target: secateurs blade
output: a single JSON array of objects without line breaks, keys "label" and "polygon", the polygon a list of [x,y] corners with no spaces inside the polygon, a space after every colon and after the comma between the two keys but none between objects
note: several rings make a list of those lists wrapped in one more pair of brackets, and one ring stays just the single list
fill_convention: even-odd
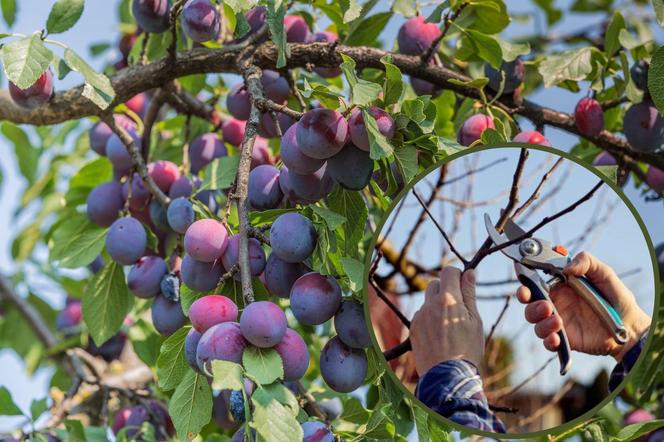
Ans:
[{"label": "secateurs blade", "polygon": [[[568,251],[562,245],[555,245],[541,238],[528,237],[527,232],[511,220],[507,220],[504,227],[504,234],[499,233],[496,229],[488,214],[484,213],[485,226],[491,240],[497,245],[517,240],[499,251],[514,261],[516,276],[521,283],[530,289],[532,296],[530,302],[544,299],[550,301],[549,290],[549,284],[540,277],[536,270],[541,270],[547,274],[553,276],[556,283],[565,283],[569,286],[589,305],[616,342],[621,345],[627,342],[627,333],[620,315],[597,288],[584,276],[577,277],[565,274],[563,270],[571,260]],[[571,365],[571,349],[564,326],[558,333],[560,340],[558,355],[560,363],[560,375],[566,374]],[[551,301],[555,315],[559,314]]]}]

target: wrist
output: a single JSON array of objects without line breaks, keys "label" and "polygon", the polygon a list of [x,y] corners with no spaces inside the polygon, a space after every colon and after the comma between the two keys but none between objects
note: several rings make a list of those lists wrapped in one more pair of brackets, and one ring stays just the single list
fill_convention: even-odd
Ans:
[{"label": "wrist", "polygon": [[639,311],[630,320],[625,322],[628,334],[628,341],[623,345],[617,345],[611,354],[618,363],[622,362],[625,355],[636,345],[637,345],[642,336],[647,332],[651,324],[651,318],[646,313],[639,309]]}]

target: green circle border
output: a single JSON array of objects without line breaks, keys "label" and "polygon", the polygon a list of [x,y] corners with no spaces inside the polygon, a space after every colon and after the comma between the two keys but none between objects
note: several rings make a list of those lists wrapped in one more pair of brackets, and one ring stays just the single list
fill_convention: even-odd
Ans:
[{"label": "green circle border", "polygon": [[367,249],[367,255],[365,259],[364,284],[362,291],[362,296],[365,319],[371,336],[373,348],[379,353],[378,362],[399,390],[411,399],[412,405],[419,408],[440,423],[466,435],[474,435],[498,439],[524,439],[561,434],[597,414],[604,406],[613,401],[626,386],[630,377],[640,369],[652,344],[654,334],[649,332],[644,348],[633,367],[618,386],[590,410],[570,421],[549,429],[526,433],[497,433],[483,431],[457,423],[435,412],[417,398],[413,393],[406,389],[388,365],[378,344],[371,321],[368,304],[368,276],[375,247],[378,237],[390,215],[396,206],[413,187],[435,169],[466,155],[488,150],[525,148],[542,151],[562,157],[585,169],[599,178],[614,191],[626,206],[638,224],[645,239],[653,268],[654,284],[654,300],[652,320],[650,330],[658,323],[661,284],[657,262],[651,237],[638,211],[619,186],[611,182],[597,169],[583,162],[578,158],[567,152],[547,146],[522,143],[507,142],[499,144],[490,144],[475,148],[461,150],[435,163],[414,177],[393,199],[383,218],[376,225],[376,229]]}]

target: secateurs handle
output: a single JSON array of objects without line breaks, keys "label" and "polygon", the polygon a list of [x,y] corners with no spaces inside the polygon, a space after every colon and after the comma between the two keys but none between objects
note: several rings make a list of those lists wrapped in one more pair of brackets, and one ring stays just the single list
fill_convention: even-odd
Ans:
[{"label": "secateurs handle", "polygon": [[[530,303],[540,300],[546,300],[550,302],[553,307],[554,314],[559,315],[550,297],[547,289],[541,286],[539,282],[532,279],[525,275],[517,272],[517,276],[520,282],[530,290],[531,296]],[[560,339],[560,344],[557,350],[560,366],[560,374],[565,375],[571,367],[571,350],[568,338],[565,329],[563,328],[557,332]]]},{"label": "secateurs handle", "polygon": [[566,283],[590,306],[593,311],[600,319],[602,323],[611,334],[616,343],[622,345],[626,343],[628,338],[627,332],[622,319],[620,315],[614,307],[607,301],[605,296],[601,292],[589,279],[584,276],[577,277],[568,275],[566,278]]}]

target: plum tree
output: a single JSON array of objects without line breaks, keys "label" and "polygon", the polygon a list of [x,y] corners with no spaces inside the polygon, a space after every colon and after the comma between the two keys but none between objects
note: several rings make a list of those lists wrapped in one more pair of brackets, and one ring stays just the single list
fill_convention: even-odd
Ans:
[{"label": "plum tree", "polygon": [[171,231],[170,225],[168,221],[167,211],[167,207],[166,207],[156,200],[152,200],[149,205],[149,213],[150,219],[152,223],[156,229],[155,233],[166,233]]},{"label": "plum tree", "polygon": [[159,294],[162,279],[168,273],[168,269],[166,263],[161,257],[155,256],[143,256],[133,265],[128,274],[127,279],[128,288],[138,297],[147,299]]},{"label": "plum tree", "polygon": [[[109,139],[113,133],[110,127],[105,122],[98,122],[92,126],[88,134],[90,146],[96,153],[102,156],[106,156],[106,146]],[[115,123],[126,130],[135,130],[136,126],[132,120],[124,115],[116,114],[114,117]]]},{"label": "plum tree", "polygon": [[238,315],[238,309],[235,303],[227,297],[220,295],[207,295],[198,299],[191,304],[189,311],[189,317],[195,330],[201,333],[203,333],[213,326],[225,322],[236,322]]},{"label": "plum tree", "polygon": [[296,137],[298,145],[304,154],[312,158],[321,159],[326,159],[331,157],[337,153],[342,149],[348,138],[348,124],[342,115],[338,112],[334,110],[326,108],[316,108],[305,113],[297,125],[296,133]]},{"label": "plum tree", "polygon": [[278,344],[285,335],[288,324],[284,311],[277,305],[268,301],[255,301],[245,307],[240,318],[240,327],[242,334],[246,340],[257,347],[266,348],[272,347]]},{"label": "plum tree", "polygon": [[97,186],[89,193],[86,202],[86,211],[89,219],[96,224],[105,227],[110,226],[118,217],[120,212],[124,206],[124,199],[122,193],[122,186],[117,181],[111,181]]},{"label": "plum tree", "polygon": [[537,131],[533,130],[529,130],[525,131],[522,131],[512,138],[514,142],[518,142],[530,144],[537,144],[547,146],[551,146],[550,142],[544,135]]},{"label": "plum tree", "polygon": [[303,442],[333,442],[336,440],[334,435],[332,432],[324,423],[316,421],[308,421],[301,424],[303,432]]},{"label": "plum tree", "polygon": [[[116,169],[120,171],[129,171],[133,164],[131,157],[124,144],[121,140],[118,135],[114,134],[107,140],[106,155]],[[140,138],[136,132],[131,129],[127,131],[136,144],[136,145],[140,147]]]},{"label": "plum tree", "polygon": [[227,151],[222,141],[216,133],[206,133],[199,136],[191,142],[189,150],[189,158],[192,173],[196,174],[216,158],[227,156]]},{"label": "plum tree", "polygon": [[343,343],[336,335],[326,343],[321,353],[320,360],[320,366],[321,374],[327,385],[334,390],[338,392],[349,392],[358,388],[363,382],[368,370],[368,363],[365,351],[352,348]]},{"label": "plum tree", "polygon": [[239,120],[233,117],[226,119],[222,125],[222,133],[223,141],[237,147],[240,145],[243,139],[246,125],[246,121]]},{"label": "plum tree", "polygon": [[501,64],[500,69],[497,70],[487,63],[485,66],[485,74],[489,81],[488,86],[494,91],[498,92],[502,82],[503,84],[503,92],[508,94],[514,92],[523,82],[525,75],[525,67],[521,59],[517,57],[515,60],[507,62],[504,60]]},{"label": "plum tree", "polygon": [[172,185],[180,176],[180,172],[177,165],[170,161],[160,160],[148,164],[148,174],[152,177],[156,184],[164,193],[168,194]]},{"label": "plum tree", "polygon": [[646,60],[640,59],[633,64],[630,69],[630,76],[636,87],[644,91],[647,91],[649,63]]},{"label": "plum tree", "polygon": [[311,174],[319,170],[325,164],[325,160],[312,158],[304,154],[299,147],[297,142],[296,133],[298,124],[295,124],[286,130],[281,139],[281,144],[280,151],[281,159],[285,166],[291,171],[301,174]]},{"label": "plum tree", "polygon": [[228,244],[228,232],[221,222],[211,219],[201,219],[190,225],[184,236],[184,248],[187,254],[198,261],[209,262],[215,261],[222,256],[225,251]]},{"label": "plum tree", "polygon": [[301,262],[308,258],[313,252],[317,241],[316,232],[311,221],[299,213],[289,212],[279,216],[272,225],[270,231],[270,243],[273,253],[286,262],[293,263]]},{"label": "plum tree", "polygon": [[277,296],[283,298],[289,298],[293,283],[301,276],[309,271],[306,266],[299,262],[293,263],[287,262],[278,257],[275,253],[271,253],[267,259],[264,272],[265,284],[268,291],[271,295]]},{"label": "plum tree", "polygon": [[196,371],[201,371],[197,364],[196,355],[197,347],[201,337],[202,333],[198,331],[193,327],[187,334],[185,338],[185,342],[184,347],[185,357],[190,367]]},{"label": "plum tree", "polygon": [[581,134],[589,136],[597,136],[604,128],[604,121],[603,110],[599,102],[593,98],[585,97],[578,102],[575,109],[575,123],[577,128]]},{"label": "plum tree", "polygon": [[269,99],[277,103],[284,103],[288,98],[290,91],[288,81],[277,72],[275,71],[266,69],[262,71],[261,81],[265,94]]},{"label": "plum tree", "polygon": [[113,222],[109,229],[106,241],[106,250],[113,260],[124,265],[131,265],[137,262],[140,257],[143,256],[147,246],[147,235],[143,226],[138,220],[132,217],[122,217]]},{"label": "plum tree", "polygon": [[195,42],[200,43],[216,39],[220,31],[220,15],[215,5],[208,0],[188,0],[183,7],[181,23],[185,34]]},{"label": "plum tree", "polygon": [[235,118],[239,120],[245,121],[249,119],[251,107],[248,90],[247,92],[246,88],[243,83],[238,83],[231,88],[227,95],[226,102],[226,106],[230,114]]},{"label": "plum tree", "polygon": [[132,13],[139,26],[147,32],[156,33],[162,33],[169,29],[169,20],[170,4],[169,0],[132,0]]},{"label": "plum tree", "polygon": [[654,190],[659,193],[664,192],[664,172],[660,169],[653,166],[649,166],[646,176],[646,181],[649,186]]},{"label": "plum tree", "polygon": [[420,55],[430,48],[431,46],[441,34],[441,31],[436,23],[425,23],[425,16],[415,16],[406,21],[400,28],[397,37],[399,52],[403,54],[414,55]]},{"label": "plum tree", "polygon": [[335,329],[340,340],[345,344],[353,348],[367,348],[371,346],[371,340],[364,316],[363,305],[354,300],[342,301],[342,303],[334,317],[334,321]]},{"label": "plum tree", "polygon": [[210,262],[198,261],[186,254],[182,261],[181,276],[185,285],[194,290],[201,292],[205,292],[214,289],[217,285],[224,271],[222,264],[220,259]]},{"label": "plum tree", "polygon": [[275,138],[280,136],[279,133],[283,134],[297,122],[294,119],[287,115],[282,113],[278,113],[276,123],[271,113],[263,113],[261,116],[260,124],[258,128],[258,133],[261,137],[268,138]]},{"label": "plum tree", "polygon": [[261,165],[254,168],[249,175],[248,184],[248,199],[252,208],[259,210],[274,209],[282,202],[283,194],[279,186],[279,170],[275,167],[271,165]]},{"label": "plum tree", "polygon": [[53,76],[50,70],[48,68],[32,85],[25,89],[22,89],[10,81],[9,84],[9,92],[12,99],[18,106],[29,109],[33,109],[49,101],[54,93],[54,87]]},{"label": "plum tree", "polygon": [[[368,134],[365,125],[363,112],[358,107],[352,110],[348,124],[349,132],[351,140],[356,147],[365,151],[369,152],[370,146]],[[380,133],[389,139],[394,138],[395,128],[394,121],[389,113],[378,107],[373,106],[367,109],[368,113],[372,115],[376,121]]]},{"label": "plum tree", "polygon": [[[338,35],[331,31],[327,31],[317,32],[309,36],[309,42],[322,42],[333,43],[338,41]],[[333,78],[339,76],[342,72],[340,68],[336,67],[316,67],[314,70],[317,74],[324,78]]]},{"label": "plum tree", "polygon": [[[250,272],[252,276],[257,276],[261,274],[265,268],[266,262],[265,253],[259,241],[254,238],[248,238],[249,243],[248,247]],[[233,266],[238,265],[239,259],[239,248],[240,236],[236,234],[231,236],[228,242],[228,246],[222,258],[222,263],[226,269],[231,269]],[[236,272],[235,278],[239,281],[239,274]]]},{"label": "plum tree", "polygon": [[187,199],[183,197],[179,197],[173,200],[172,200],[167,209],[167,220],[170,227],[175,231],[179,233],[184,233],[195,220],[195,215],[192,203]]},{"label": "plum tree", "polygon": [[332,179],[344,188],[352,190],[360,190],[366,187],[370,182],[372,175],[374,166],[374,162],[370,157],[369,153],[356,147],[353,143],[347,143],[345,147],[337,154],[328,160],[326,170]]},{"label": "plum tree", "polygon": [[199,188],[202,183],[200,179],[196,175],[190,178],[186,176],[179,176],[181,177],[174,181],[169,191],[169,196],[172,200],[181,197],[187,198],[193,193],[194,187]]},{"label": "plum tree", "polygon": [[223,360],[237,363],[241,363],[244,350],[248,344],[241,332],[239,323],[235,322],[224,322],[213,326],[203,333],[199,341],[197,348],[197,364],[201,370],[206,371],[206,367],[209,362],[213,360]]},{"label": "plum tree", "polygon": [[465,120],[458,133],[458,143],[468,147],[473,143],[481,139],[482,134],[487,128],[495,129],[495,125],[493,119],[489,116],[482,114],[476,114]]},{"label": "plum tree", "polygon": [[154,327],[162,336],[169,336],[179,329],[185,324],[186,320],[179,301],[173,301],[159,294],[154,300],[151,309],[151,316]]},{"label": "plum tree", "polygon": [[261,137],[257,136],[255,140],[254,146],[252,151],[251,166],[251,170],[261,165],[270,165],[274,164],[274,160],[271,153],[267,140]]},{"label": "plum tree", "polygon": [[614,157],[609,153],[605,151],[601,151],[595,158],[592,163],[593,166],[607,166],[616,165],[617,163],[615,157]]},{"label": "plum tree", "polygon": [[327,196],[332,190],[334,186],[334,181],[327,171],[327,164],[325,164],[318,170],[311,174],[300,174],[293,171],[288,171],[288,189],[298,197],[298,200],[308,202],[315,202]]},{"label": "plum tree", "polygon": [[304,376],[309,366],[309,354],[306,343],[300,335],[294,329],[287,328],[282,338],[274,348],[281,358],[283,363],[284,377],[284,381],[293,381],[298,380]]},{"label": "plum tree", "polygon": [[656,150],[661,146],[664,141],[664,120],[655,106],[650,100],[645,100],[639,103],[634,104],[629,108],[625,114],[623,124],[623,131],[627,140],[633,149],[643,152],[651,152]]},{"label": "plum tree", "polygon": [[284,29],[286,33],[286,38],[288,42],[295,43],[303,43],[308,41],[310,32],[309,28],[306,22],[302,17],[295,15],[287,15],[284,19]]},{"label": "plum tree", "polygon": [[321,324],[332,318],[339,308],[342,296],[341,288],[335,278],[331,276],[324,276],[317,272],[311,272],[302,276],[293,284],[290,295],[291,309],[296,319],[303,325],[316,325]]}]

